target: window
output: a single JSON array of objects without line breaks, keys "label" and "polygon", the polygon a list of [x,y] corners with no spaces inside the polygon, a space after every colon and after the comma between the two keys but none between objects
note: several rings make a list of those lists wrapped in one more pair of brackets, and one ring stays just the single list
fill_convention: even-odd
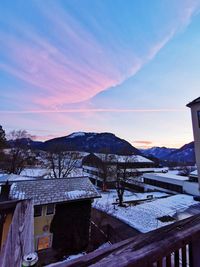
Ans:
[{"label": "window", "polygon": [[200,129],[200,111],[197,111],[198,121],[199,127]]},{"label": "window", "polygon": [[54,204],[48,204],[47,206],[46,215],[49,215],[54,214]]},{"label": "window", "polygon": [[35,206],[34,209],[34,217],[38,217],[42,215],[42,206]]},{"label": "window", "polygon": [[45,236],[38,237],[37,247],[37,251],[38,250],[46,249],[51,247],[52,240],[52,236],[50,233],[49,235],[45,235]]}]

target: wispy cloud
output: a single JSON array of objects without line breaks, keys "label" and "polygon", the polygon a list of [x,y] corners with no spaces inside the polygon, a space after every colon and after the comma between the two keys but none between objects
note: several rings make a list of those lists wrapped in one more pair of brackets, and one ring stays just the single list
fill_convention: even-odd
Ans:
[{"label": "wispy cloud", "polygon": [[146,145],[151,145],[152,143],[152,141],[148,141],[143,140],[139,141],[133,141],[132,143],[136,144],[140,144],[143,145],[141,144]]},{"label": "wispy cloud", "polygon": [[78,108],[76,109],[54,109],[28,110],[4,110],[0,110],[0,114],[34,114],[55,113],[53,114],[60,113],[105,113],[103,112],[108,113],[136,113],[163,112],[181,112],[185,110],[185,109],[141,109],[106,109],[96,108],[98,109],[92,108],[88,108],[82,109]]},{"label": "wispy cloud", "polygon": [[23,22],[10,22],[15,34],[9,33],[1,30],[0,45],[1,50],[7,55],[5,60],[1,62],[0,69],[36,89],[39,94],[31,95],[31,100],[26,93],[25,98],[32,102],[32,105],[48,108],[60,108],[64,105],[70,103],[74,103],[86,100],[108,88],[116,85],[122,82],[129,77],[136,74],[142,67],[155,57],[160,50],[167,44],[178,30],[188,24],[191,18],[197,9],[196,1],[190,1],[181,9],[181,13],[177,19],[178,23],[174,26],[159,40],[153,42],[150,47],[145,49],[143,55],[138,56],[136,51],[127,49],[127,43],[117,40],[112,40],[112,46],[104,44],[76,19],[74,18],[56,2],[52,2],[47,10],[46,4],[38,2],[38,8],[45,22],[51,29],[50,33],[46,34],[36,30],[34,26],[28,25]]}]

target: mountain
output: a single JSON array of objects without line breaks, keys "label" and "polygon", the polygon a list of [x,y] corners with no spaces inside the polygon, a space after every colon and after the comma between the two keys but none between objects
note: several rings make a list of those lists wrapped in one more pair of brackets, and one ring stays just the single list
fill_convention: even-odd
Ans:
[{"label": "mountain", "polygon": [[179,149],[173,152],[164,159],[168,159],[166,160],[173,162],[193,163],[195,163],[196,159],[195,161],[194,143],[195,142],[191,142],[187,144],[186,144]]},{"label": "mountain", "polygon": [[179,149],[162,147],[155,147],[148,149],[144,149],[140,150],[145,156],[150,157],[155,157],[163,161],[174,162],[181,163],[194,164],[195,162],[194,142],[189,142],[191,143],[186,144],[180,148]]},{"label": "mountain", "polygon": [[179,150],[174,148],[158,147],[151,147],[153,148],[145,149],[141,149],[140,151],[146,156],[154,157],[160,159],[164,159],[172,153],[176,151],[177,150]]},{"label": "mountain", "polygon": [[12,147],[18,145],[22,147],[29,147],[33,149],[45,150],[46,151],[56,148],[58,146],[67,151],[80,151],[87,152],[102,153],[125,154],[137,154],[141,155],[141,152],[125,140],[121,139],[113,134],[111,133],[92,133],[80,132],[76,132],[66,136],[60,137],[48,140],[44,142],[34,141],[29,138],[23,138],[19,140],[15,141],[16,140],[10,140],[7,142],[9,147]]},{"label": "mountain", "polygon": [[111,133],[92,133],[80,132],[76,132],[66,136],[52,139],[44,142],[42,146],[43,151],[44,150],[48,150],[53,147],[59,145],[60,147],[60,145],[67,150],[76,151],[93,152],[100,153],[129,154],[141,154],[141,152],[126,141],[118,137]]}]

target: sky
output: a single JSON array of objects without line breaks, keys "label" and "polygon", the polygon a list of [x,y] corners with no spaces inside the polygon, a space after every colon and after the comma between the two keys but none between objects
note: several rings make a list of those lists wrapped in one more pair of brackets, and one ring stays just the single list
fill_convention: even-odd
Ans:
[{"label": "sky", "polygon": [[128,0],[21,0],[9,0],[1,3],[0,10],[0,123],[7,133],[12,130],[25,129],[38,140],[45,140],[60,136],[64,136],[76,131],[97,132],[111,132],[135,146],[144,148],[156,146],[179,147],[193,140],[190,111],[185,105],[192,100],[200,96],[200,0],[142,0],[138,1]]}]

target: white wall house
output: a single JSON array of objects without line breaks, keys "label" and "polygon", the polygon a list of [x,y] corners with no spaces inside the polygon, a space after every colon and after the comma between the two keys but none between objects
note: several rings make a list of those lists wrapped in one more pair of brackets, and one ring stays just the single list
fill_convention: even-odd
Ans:
[{"label": "white wall house", "polygon": [[200,97],[198,97],[198,98],[194,100],[188,104],[187,105],[191,110],[192,122],[193,128],[194,142],[195,148],[196,162],[198,173],[198,177],[199,189],[200,187]]},{"label": "white wall house", "polygon": [[169,173],[148,173],[143,175],[144,182],[144,186],[145,190],[156,190],[163,191],[169,193],[183,193],[193,195],[195,196],[200,194],[199,193],[198,183],[190,181],[189,177],[185,176],[181,176]]}]

